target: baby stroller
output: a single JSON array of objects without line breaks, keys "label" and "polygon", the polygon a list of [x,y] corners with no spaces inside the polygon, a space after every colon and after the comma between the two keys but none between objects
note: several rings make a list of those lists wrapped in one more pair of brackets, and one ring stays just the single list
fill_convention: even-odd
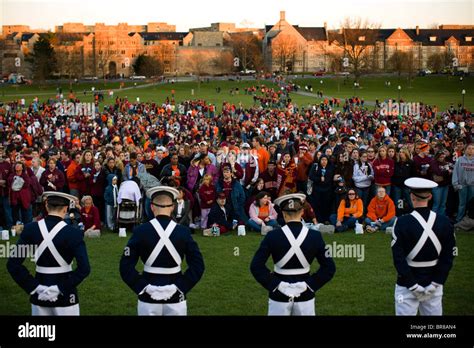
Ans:
[{"label": "baby stroller", "polygon": [[120,227],[128,227],[131,229],[139,224],[141,220],[141,213],[142,209],[141,205],[142,197],[139,186],[136,182],[132,180],[128,180],[121,184],[118,192],[118,197],[117,201],[118,205],[117,212],[117,216],[115,226],[115,232],[118,232]]}]

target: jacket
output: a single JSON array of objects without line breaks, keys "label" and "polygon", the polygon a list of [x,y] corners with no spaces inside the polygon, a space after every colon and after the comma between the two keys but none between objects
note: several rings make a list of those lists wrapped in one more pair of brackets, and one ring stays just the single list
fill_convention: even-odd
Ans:
[{"label": "jacket", "polygon": [[395,217],[395,206],[393,202],[389,196],[385,194],[385,196],[381,201],[377,196],[373,198],[369,204],[367,211],[367,217],[374,221],[378,219],[382,219],[385,223]]},{"label": "jacket", "polygon": [[345,199],[341,199],[337,212],[337,220],[342,222],[344,217],[351,217],[360,218],[363,214],[363,204],[362,199],[358,198],[350,201],[350,206],[346,208],[346,204]]}]

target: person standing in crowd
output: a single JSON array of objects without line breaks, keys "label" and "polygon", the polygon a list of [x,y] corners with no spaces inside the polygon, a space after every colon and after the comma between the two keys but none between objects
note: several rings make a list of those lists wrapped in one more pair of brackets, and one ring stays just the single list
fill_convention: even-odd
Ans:
[{"label": "person standing in crowd", "polygon": [[241,146],[241,150],[237,157],[237,162],[243,170],[243,176],[240,182],[243,187],[248,191],[253,184],[258,180],[259,174],[258,161],[250,152],[251,146],[247,143],[243,143]]},{"label": "person standing in crowd", "polygon": [[33,191],[31,178],[28,174],[24,164],[20,162],[16,162],[13,167],[13,171],[7,180],[9,192],[9,197],[11,205],[13,221],[20,222],[24,224],[31,222],[33,217],[32,214],[32,191]]},{"label": "person standing in crowd", "polygon": [[57,160],[53,159],[48,159],[48,166],[41,176],[39,180],[40,185],[43,187],[44,191],[55,191],[62,192],[65,185],[65,178],[63,172],[56,167]]},{"label": "person standing in crowd", "polygon": [[282,180],[280,174],[276,171],[277,165],[275,161],[269,161],[267,165],[267,169],[260,174],[258,178],[263,179],[264,183],[264,190],[269,193],[272,200],[276,199],[278,196],[278,190],[279,184]]},{"label": "person standing in crowd", "polygon": [[278,175],[281,179],[281,183],[280,183],[278,191],[278,195],[282,195],[285,192],[289,191],[290,194],[296,191],[297,167],[294,160],[289,153],[284,153],[281,158],[277,165],[277,171]]},{"label": "person standing in crowd", "polygon": [[185,184],[187,176],[187,171],[184,165],[179,162],[179,158],[177,153],[171,153],[170,156],[170,163],[164,166],[159,176],[160,180],[174,180],[177,187]]},{"label": "person standing in crowd", "polygon": [[411,155],[407,147],[402,147],[396,155],[395,165],[394,170],[394,174],[391,179],[392,183],[392,195],[394,203],[396,206],[397,216],[401,215],[401,212],[407,209],[412,209],[411,200],[409,194],[409,189],[404,185],[405,180],[416,175],[414,163],[411,159]]},{"label": "person standing in crowd", "polygon": [[146,168],[145,167],[142,163],[138,161],[138,156],[136,152],[132,152],[130,155],[130,161],[129,163],[125,165],[124,172],[124,180],[130,180],[133,178],[138,176],[138,175],[146,172]]},{"label": "person standing in crowd", "polygon": [[100,162],[97,159],[94,163],[94,167],[91,174],[91,195],[93,199],[94,204],[99,211],[100,217],[100,221],[105,222],[105,209],[104,194],[107,183],[106,182],[105,172]]},{"label": "person standing in crowd", "polygon": [[248,223],[248,217],[244,210],[246,198],[243,188],[237,180],[233,179],[231,170],[230,165],[224,165],[222,169],[222,178],[218,182],[216,186],[216,190],[219,194],[221,192],[225,193],[227,201],[230,202],[231,208],[234,214],[235,219],[239,221],[237,223],[245,225]]},{"label": "person standing in crowd", "polygon": [[12,171],[12,165],[6,157],[4,148],[0,148],[0,186],[1,212],[0,216],[1,226],[5,227],[9,230],[13,225],[14,221],[13,220],[10,201],[10,192],[8,183],[8,179]]},{"label": "person standing in crowd", "polygon": [[268,152],[263,146],[264,142],[262,138],[257,136],[252,139],[252,144],[258,163],[259,173],[261,174],[266,171],[270,158],[270,156]]},{"label": "person standing in crowd", "polygon": [[457,190],[459,195],[459,203],[456,221],[460,222],[463,218],[466,212],[467,203],[474,197],[474,143],[471,143],[466,146],[464,155],[458,158],[455,164],[452,177],[452,184],[455,190]]},{"label": "person standing in crowd", "polygon": [[305,144],[301,144],[299,147],[297,168],[297,172],[296,181],[297,191],[301,192],[305,192],[307,187],[308,176],[309,170],[313,162],[313,157],[308,151],[308,146]]},{"label": "person standing in crowd", "polygon": [[201,212],[201,221],[200,221],[202,230],[208,228],[208,216],[211,208],[214,204],[216,199],[216,188],[213,183],[212,176],[206,173],[203,178],[200,186],[198,192],[200,202]]},{"label": "person standing in crowd", "polygon": [[[174,188],[163,186],[150,189],[146,193],[150,200],[155,218],[135,228],[133,234],[124,250],[120,263],[120,273],[123,280],[138,296],[138,315],[187,315],[187,307],[186,294],[198,283],[202,276],[205,268],[203,258],[197,244],[193,239],[189,229],[174,222],[171,218],[179,192]],[[143,273],[139,273],[136,268],[139,258],[145,264]],[[188,269],[183,274],[181,269],[185,257]]]},{"label": "person standing in crowd", "polygon": [[357,195],[362,200],[364,208],[364,212],[367,212],[367,209],[369,201],[371,186],[373,182],[374,178],[374,172],[372,166],[368,161],[368,157],[367,152],[362,150],[360,153],[359,160],[355,161],[354,165],[353,178],[354,183],[356,190]]},{"label": "person standing in crowd", "polygon": [[441,150],[436,153],[432,162],[432,174],[433,180],[438,186],[432,189],[432,196],[433,204],[432,209],[436,214],[441,215],[446,215],[446,205],[448,194],[448,186],[452,179],[452,170],[449,164],[446,160],[446,154],[444,150]]},{"label": "person standing in crowd", "polygon": [[184,187],[177,187],[179,194],[176,200],[175,208],[172,214],[173,219],[179,224],[186,227],[190,227],[191,219],[191,206],[189,200],[186,199],[186,193]]},{"label": "person standing in crowd", "polygon": [[312,199],[313,207],[318,221],[325,224],[329,222],[332,206],[334,203],[334,187],[333,183],[334,173],[334,166],[329,161],[326,155],[322,155],[315,170],[310,173],[309,178],[313,182]]},{"label": "person standing in crowd", "polygon": [[92,180],[91,177],[94,164],[93,163],[93,154],[91,150],[87,150],[83,152],[80,163],[77,167],[74,174],[78,189],[79,193],[79,197],[90,194],[91,185],[90,184]]},{"label": "person standing in crowd", "polygon": [[429,154],[430,148],[429,144],[424,142],[420,142],[417,146],[418,153],[413,157],[414,164],[415,168],[415,172],[417,177],[423,178],[431,180],[432,178],[432,165],[433,160]]},{"label": "person standing in crowd", "polygon": [[108,157],[105,162],[104,169],[104,174],[107,178],[110,174],[117,176],[117,184],[120,185],[122,181],[122,171],[117,167],[115,159],[112,157]]},{"label": "person standing in crowd", "polygon": [[443,288],[453,264],[455,253],[455,239],[453,227],[447,216],[439,215],[429,209],[428,204],[432,197],[431,190],[437,186],[435,182],[421,178],[410,178],[405,181],[405,185],[409,187],[414,211],[399,218],[393,230],[391,246],[394,264],[398,274],[395,289],[395,315],[400,316],[415,316],[418,312],[422,315],[442,315],[442,306]]},{"label": "person standing in crowd", "polygon": [[114,231],[115,229],[115,222],[117,214],[118,202],[118,177],[114,174],[109,174],[107,177],[107,185],[105,189],[104,196],[105,205],[106,211],[105,210],[106,220],[106,224],[109,230]]},{"label": "person standing in crowd", "polygon": [[[336,270],[334,262],[328,254],[323,240],[319,232],[304,226],[302,221],[305,194],[289,194],[279,197],[275,202],[282,211],[286,225],[281,228],[274,229],[266,235],[255,254],[250,266],[251,273],[254,277],[268,292],[269,300],[268,315],[315,315],[315,293],[333,278]],[[310,266],[315,258],[320,266],[316,273],[310,274]],[[266,267],[267,260],[272,257],[274,264],[274,273]]]},{"label": "person standing in crowd", "polygon": [[146,172],[158,178],[160,177],[160,172],[158,172],[158,170],[159,166],[157,161],[152,157],[153,155],[153,150],[151,146],[148,146],[146,150],[145,151],[145,159],[141,163],[145,166]]},{"label": "person standing in crowd", "polygon": [[377,157],[373,162],[374,176],[375,188],[384,187],[387,194],[390,195],[391,185],[391,179],[394,173],[394,161],[387,156],[387,147],[383,145],[379,147]]},{"label": "person standing in crowd", "polygon": [[[18,255],[10,257],[7,263],[7,269],[14,280],[30,297],[32,316],[51,316],[56,315],[71,316],[80,314],[77,286],[90,274],[90,268],[86,246],[83,240],[83,234],[76,228],[67,224],[63,221],[68,211],[68,208],[75,197],[59,192],[45,192],[45,197],[47,216],[43,219],[26,225],[17,243],[18,246],[36,245],[37,249],[34,260],[36,267],[36,273],[33,277],[23,263],[26,256]],[[72,262],[75,259],[77,265],[76,270],[72,269]]]}]

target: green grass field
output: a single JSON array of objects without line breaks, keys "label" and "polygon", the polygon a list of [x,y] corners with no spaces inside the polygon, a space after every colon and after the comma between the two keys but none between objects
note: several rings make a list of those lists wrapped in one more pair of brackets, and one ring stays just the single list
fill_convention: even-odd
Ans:
[{"label": "green grass field", "polygon": [[[251,260],[262,238],[259,234],[249,233],[244,237],[237,237],[235,231],[232,235],[215,238],[206,238],[199,235],[194,236],[203,254],[206,268],[203,278],[188,296],[188,314],[193,315],[266,315],[267,305],[267,293],[253,278],[249,270]],[[365,245],[365,258],[361,263],[354,258],[335,258],[337,270],[334,279],[319,291],[316,298],[316,310],[318,315],[394,315],[393,293],[396,275],[391,256],[390,245],[391,236],[379,233],[374,235],[357,235],[348,232],[341,234],[324,236],[326,243],[357,244]],[[106,233],[99,239],[90,239],[86,240],[92,272],[79,288],[82,315],[136,315],[136,296],[121,280],[118,269],[122,250],[128,240],[111,233]],[[444,304],[444,312],[448,315],[474,315],[474,259],[471,254],[474,247],[474,235],[466,233],[457,233],[457,242],[459,253],[445,287]],[[29,315],[30,309],[27,294],[14,283],[6,270],[6,259],[0,259],[0,315]],[[33,263],[28,260],[25,262],[31,270]]]},{"label": "green grass field", "polygon": [[[367,101],[383,100],[389,98],[398,98],[398,84],[402,87],[400,95],[405,102],[422,102],[432,105],[437,105],[440,111],[444,110],[452,103],[456,104],[462,102],[461,89],[466,90],[464,103],[467,108],[474,109],[474,77],[465,77],[462,82],[455,76],[442,75],[436,76],[417,77],[409,84],[405,78],[399,79],[395,76],[386,77],[374,76],[361,77],[359,89],[354,90],[351,77],[347,79],[345,85],[343,77],[301,79],[293,80],[304,89],[304,85],[312,85],[314,93],[318,90],[322,90],[325,95],[343,98],[351,97],[355,94],[363,98]],[[175,98],[178,102],[183,100],[201,98],[220,107],[223,101],[250,106],[254,103],[251,96],[244,95],[242,88],[259,84],[272,85],[271,81],[258,80],[237,82],[227,81],[213,81],[209,83],[203,82],[198,86],[197,82],[182,82],[174,84],[162,84],[139,88],[134,88],[134,82],[126,81],[125,86],[126,90],[116,90],[113,96],[127,97],[131,100],[135,100],[139,96],[141,101],[163,102],[175,89]],[[41,89],[37,86],[6,86],[0,87],[0,101],[7,101],[25,96],[26,102],[31,102],[37,92],[40,100],[55,96],[57,85],[50,85]],[[73,89],[78,97],[83,101],[92,101],[91,94],[84,98],[83,89],[90,91],[91,87],[95,85],[96,90],[102,89],[106,90],[119,88],[119,82],[108,82],[104,85],[103,81],[74,84]],[[320,102],[320,98],[304,96],[293,93],[292,98],[297,105],[304,106]],[[232,96],[229,94],[230,89],[239,87],[241,94]],[[69,83],[61,85],[66,98],[69,90]],[[105,94],[105,104],[114,102]],[[391,81],[391,87],[385,87],[385,81]],[[218,94],[215,89],[220,85],[222,92]],[[137,87],[146,82],[137,82]]]}]

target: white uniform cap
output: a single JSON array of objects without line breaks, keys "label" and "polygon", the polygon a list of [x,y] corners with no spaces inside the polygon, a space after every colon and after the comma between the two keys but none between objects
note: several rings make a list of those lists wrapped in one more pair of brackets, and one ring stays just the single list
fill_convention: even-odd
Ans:
[{"label": "white uniform cap", "polygon": [[414,177],[415,178],[410,178],[405,180],[404,184],[409,188],[413,190],[426,191],[430,190],[434,188],[438,187],[438,184],[434,181],[422,178]]},{"label": "white uniform cap", "polygon": [[179,191],[175,188],[167,186],[158,186],[149,189],[146,191],[146,195],[149,199],[153,199],[154,195],[155,197],[157,193],[162,193],[166,194],[171,197],[172,197],[173,201],[177,199],[179,195]]},{"label": "white uniform cap", "polygon": [[278,197],[273,203],[280,207],[283,211],[297,211],[301,209],[302,209],[302,203],[305,199],[306,197],[304,194],[300,193],[292,193],[294,194],[289,194]]},{"label": "white uniform cap", "polygon": [[61,199],[58,201],[61,202],[63,200],[67,200],[68,202],[67,204],[66,202],[63,204],[68,205],[72,205],[78,197],[75,197],[75,196],[61,192],[51,191],[45,191],[42,195],[42,197],[43,201],[46,197],[46,199],[53,198],[57,198]]}]

